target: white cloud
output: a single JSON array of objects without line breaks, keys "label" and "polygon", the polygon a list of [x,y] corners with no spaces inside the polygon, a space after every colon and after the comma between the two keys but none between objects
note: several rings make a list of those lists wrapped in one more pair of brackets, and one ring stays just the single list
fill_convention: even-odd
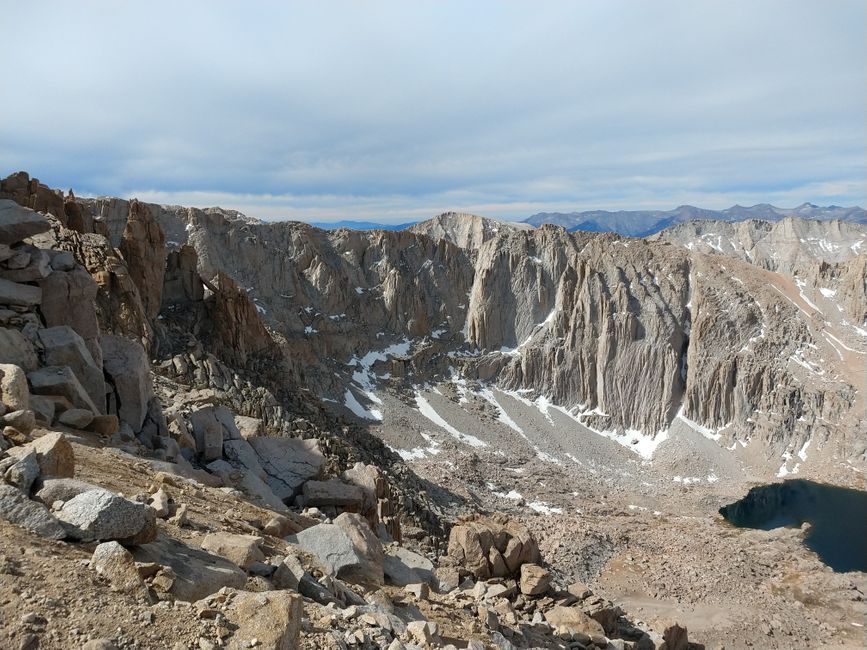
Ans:
[{"label": "white cloud", "polygon": [[[9,69],[21,69],[0,107],[0,174],[24,168],[51,184],[94,193],[167,197],[182,203],[220,203],[258,216],[314,219],[357,218],[402,221],[454,208],[512,217],[556,209],[670,207],[687,202],[712,207],[768,201],[790,206],[803,202],[864,203],[867,168],[867,101],[863,95],[866,5],[857,1],[768,0],[719,3],[598,1],[574,3],[435,2],[295,3],[228,3],[0,2],[14,20],[0,22],[0,54]],[[39,40],[19,25],[38,25]]]}]

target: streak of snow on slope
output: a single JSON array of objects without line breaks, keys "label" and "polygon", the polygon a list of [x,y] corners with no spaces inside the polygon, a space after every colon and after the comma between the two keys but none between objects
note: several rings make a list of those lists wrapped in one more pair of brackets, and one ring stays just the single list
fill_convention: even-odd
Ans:
[{"label": "streak of snow on slope", "polygon": [[489,446],[485,442],[474,436],[460,432],[441,417],[427,400],[417,391],[415,395],[415,399],[418,410],[425,417],[461,442],[473,447],[484,447]]},{"label": "streak of snow on slope", "polygon": [[655,436],[646,434],[638,430],[628,429],[621,435],[612,430],[596,430],[580,419],[589,415],[605,415],[597,408],[587,411],[582,410],[578,406],[570,410],[555,404],[547,397],[541,397],[534,401],[529,400],[517,391],[502,391],[502,392],[536,408],[550,421],[550,409],[556,410],[571,419],[582,427],[596,434],[609,439],[617,443],[646,460],[651,460],[657,447],[669,437],[668,431],[660,431]]},{"label": "streak of snow on slope", "polygon": [[[351,390],[347,389],[344,395],[344,400],[345,406],[357,416],[364,419],[376,421],[382,421],[383,417],[381,411],[374,409],[367,409],[358,402]],[[364,393],[369,397],[370,397],[370,393]]]},{"label": "streak of snow on slope", "polygon": [[389,448],[396,452],[405,461],[420,460],[429,455],[433,456],[441,453],[440,444],[434,437],[424,432],[419,433],[426,441],[430,443],[428,447],[418,447],[408,450],[397,449],[390,447]]}]

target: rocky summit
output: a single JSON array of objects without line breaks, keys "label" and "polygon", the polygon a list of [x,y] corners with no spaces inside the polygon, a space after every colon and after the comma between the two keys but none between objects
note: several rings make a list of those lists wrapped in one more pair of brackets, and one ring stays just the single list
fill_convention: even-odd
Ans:
[{"label": "rocky summit", "polygon": [[798,477],[864,489],[867,460],[867,225],[833,212],[818,220],[776,212],[772,220],[685,218],[645,238],[447,213],[403,230],[324,230],[299,222],[264,222],[221,208],[199,209],[62,193],[19,171],[0,183],[0,648],[208,650],[215,648],[516,648],[631,649],[864,647],[867,574],[833,572],[803,542],[811,527],[758,530],[731,527],[717,512],[758,484]]}]

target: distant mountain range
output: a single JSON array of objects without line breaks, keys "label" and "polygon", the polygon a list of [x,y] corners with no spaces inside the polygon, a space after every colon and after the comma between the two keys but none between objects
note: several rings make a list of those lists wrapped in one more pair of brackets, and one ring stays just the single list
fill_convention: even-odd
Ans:
[{"label": "distant mountain range", "polygon": [[[546,212],[535,214],[522,222],[536,227],[547,223],[561,226],[570,231],[582,230],[597,232],[613,231],[626,236],[641,237],[648,236],[676,224],[701,220],[716,220],[732,222],[748,220],[779,221],[789,216],[820,220],[838,220],[856,223],[867,224],[867,211],[860,207],[818,206],[808,202],[789,210],[764,203],[747,207],[738,205],[722,210],[711,210],[685,205],[666,211],[655,210],[613,211],[598,210],[566,213]],[[311,225],[324,229],[348,228],[358,230],[373,230],[377,229],[393,231],[407,229],[418,222],[387,224],[364,221],[343,220],[335,222],[312,222]]]},{"label": "distant mountain range", "polygon": [[792,216],[808,219],[829,220],[835,219],[858,223],[867,223],[867,211],[859,207],[819,206],[809,203],[805,203],[795,208],[786,209],[767,204],[760,204],[749,207],[737,205],[727,209],[717,211],[688,206],[683,206],[667,211],[606,211],[602,210],[565,213],[538,213],[526,219],[526,223],[538,226],[547,223],[559,225],[570,231],[581,230],[598,232],[613,231],[623,235],[638,237],[648,236],[675,224],[699,220],[741,221],[753,219],[774,222]]}]

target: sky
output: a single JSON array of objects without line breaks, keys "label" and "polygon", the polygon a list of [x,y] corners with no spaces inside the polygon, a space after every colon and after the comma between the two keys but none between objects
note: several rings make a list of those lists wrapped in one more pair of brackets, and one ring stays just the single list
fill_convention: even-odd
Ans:
[{"label": "sky", "polygon": [[764,202],[790,208],[803,202],[867,206],[867,4],[862,0],[709,0],[490,2],[483,1],[307,2],[67,2],[0,0],[0,56],[6,72],[0,86],[0,176],[24,169],[50,186],[75,189],[77,195],[107,195],[202,207],[218,205],[264,219],[413,221],[453,209],[518,220],[539,212],[596,209],[669,209],[685,203],[713,209]]}]

